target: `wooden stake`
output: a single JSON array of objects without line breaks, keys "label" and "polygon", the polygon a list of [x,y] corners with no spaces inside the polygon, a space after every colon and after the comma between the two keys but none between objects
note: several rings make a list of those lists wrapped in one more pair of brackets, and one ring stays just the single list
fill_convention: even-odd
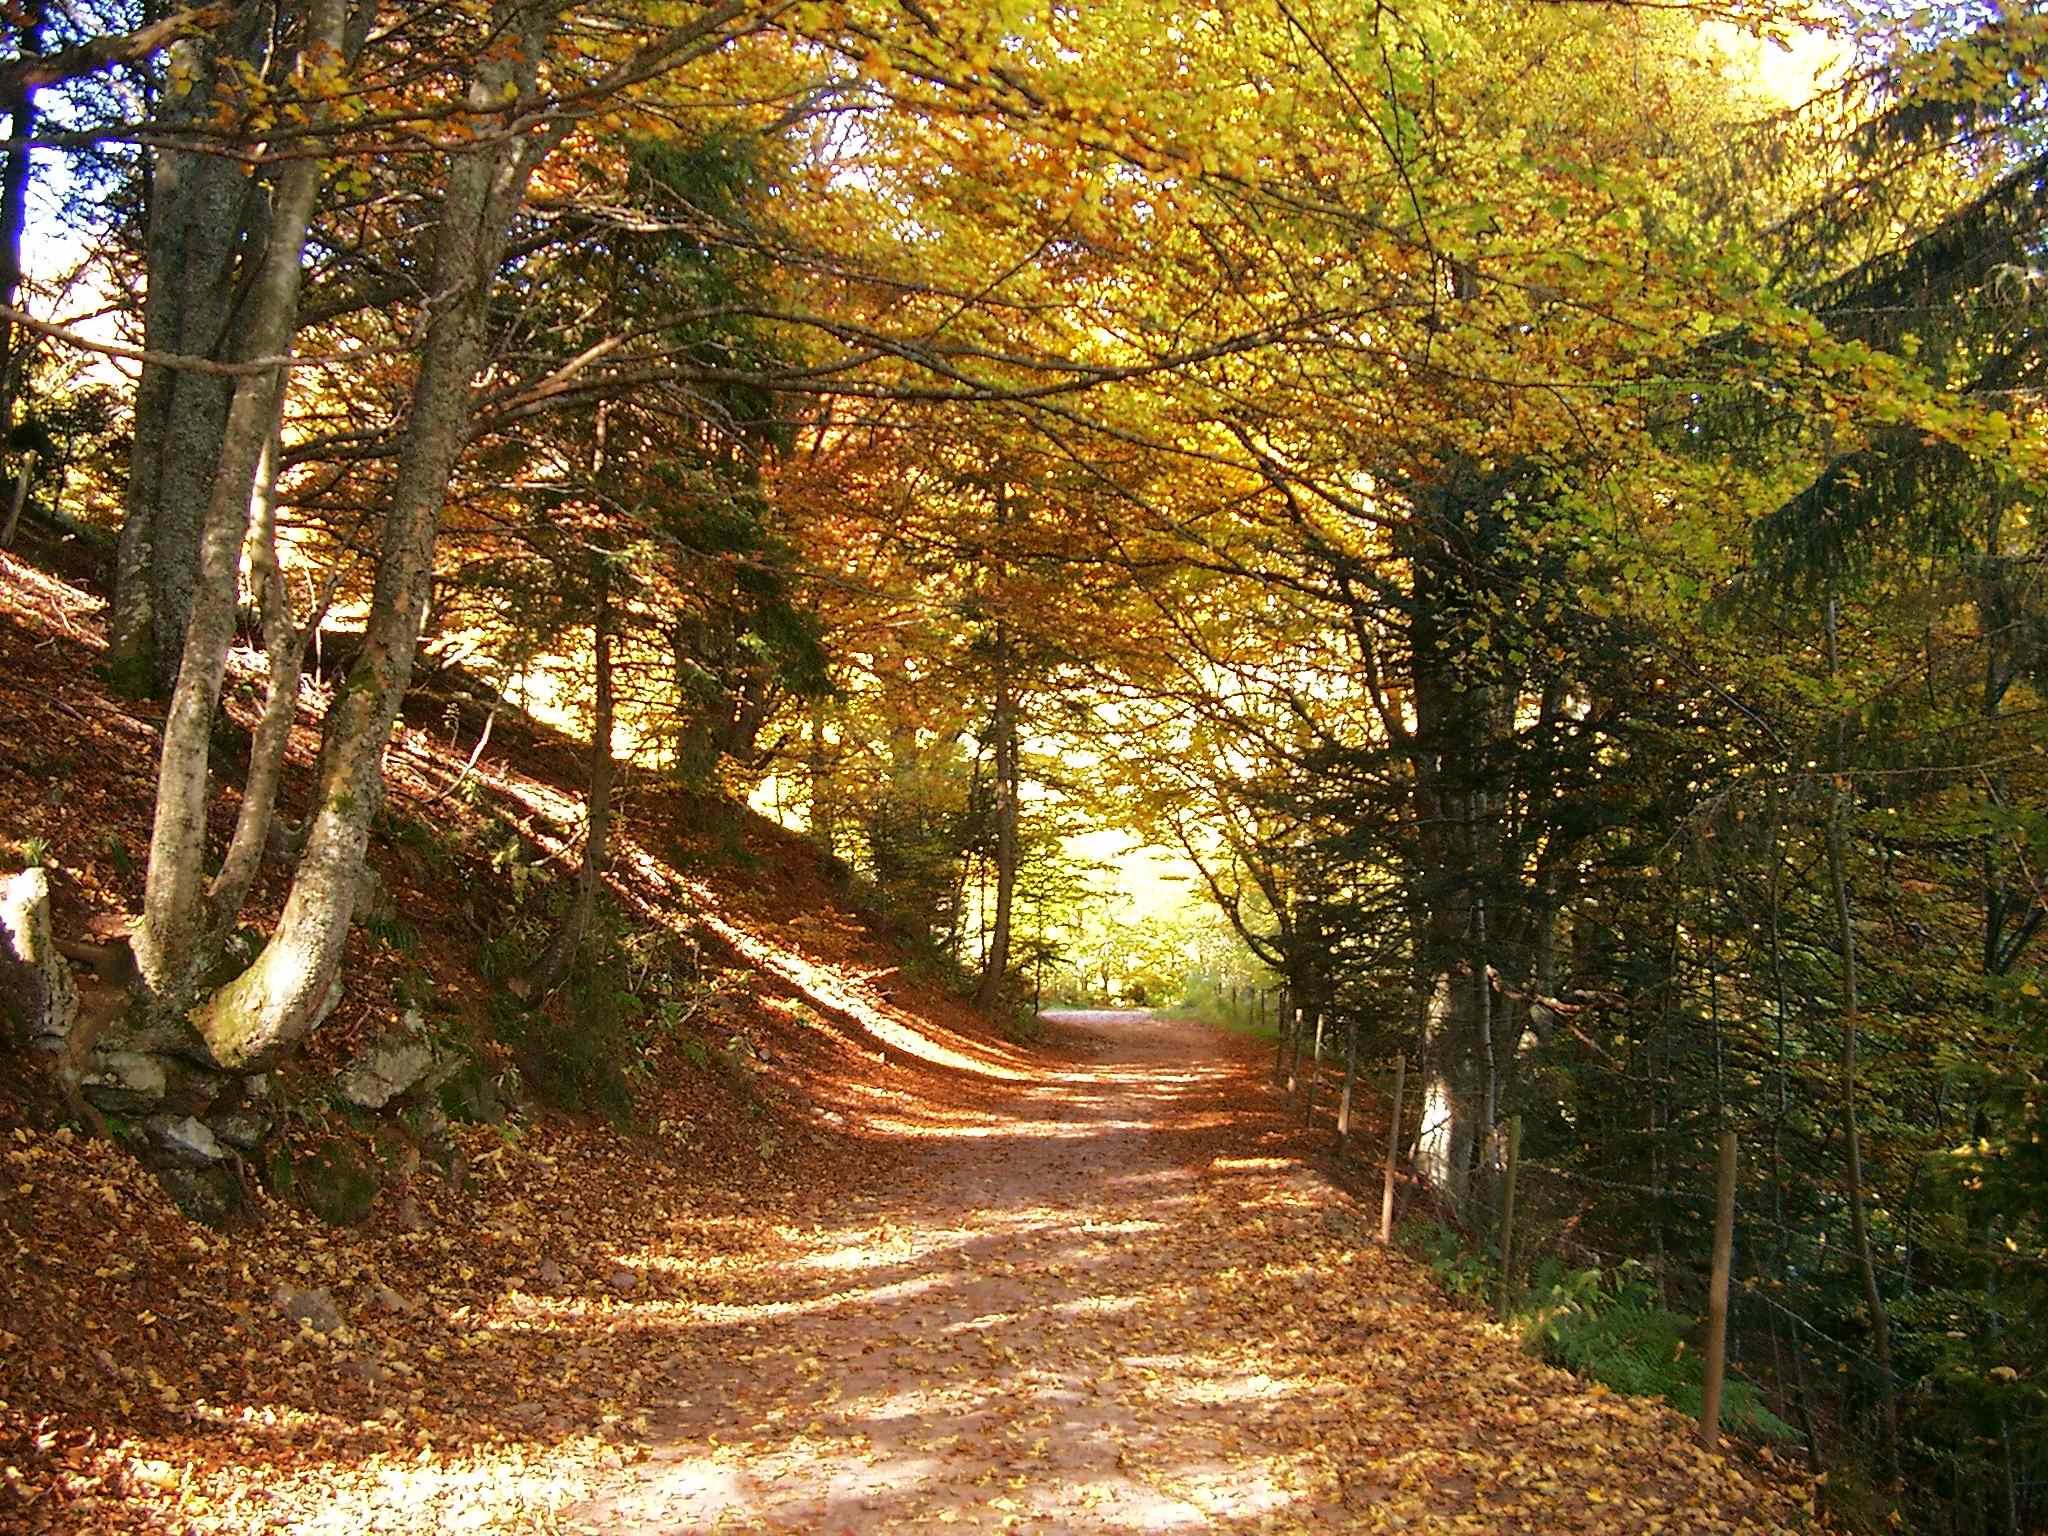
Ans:
[{"label": "wooden stake", "polygon": [[1499,1312],[1503,1318],[1507,1317],[1510,1306],[1516,1185],[1522,1118],[1518,1115],[1509,1120],[1500,1231],[1501,1277]]},{"label": "wooden stake", "polygon": [[1340,1160],[1347,1155],[1350,1130],[1350,1117],[1357,1069],[1359,1022],[1355,1013],[1347,1032],[1346,1068],[1337,1119],[1337,1149]]},{"label": "wooden stake", "polygon": [[1304,1098],[1304,1126],[1312,1124],[1316,1094],[1320,1075],[1320,1066],[1326,1022],[1326,1012],[1318,1007],[1315,1013],[1315,1026],[1310,1071],[1308,1076]]},{"label": "wooden stake", "polygon": [[1396,1057],[1396,1071],[1384,1181],[1380,1236],[1381,1244],[1390,1244],[1392,1235],[1395,1198],[1396,1167],[1401,1141],[1405,1079],[1405,1052]]},{"label": "wooden stake", "polygon": [[1731,1129],[1721,1134],[1717,1177],[1716,1218],[1712,1256],[1701,1423],[1702,1443],[1709,1449],[1716,1447],[1725,1376],[1725,1356],[1737,1155],[1736,1134]]},{"label": "wooden stake", "polygon": [[1285,992],[1281,991],[1278,996],[1275,1014],[1276,1036],[1276,1057],[1273,1076],[1276,1086],[1286,1080],[1286,1060],[1290,1037],[1288,1026],[1287,998]]}]

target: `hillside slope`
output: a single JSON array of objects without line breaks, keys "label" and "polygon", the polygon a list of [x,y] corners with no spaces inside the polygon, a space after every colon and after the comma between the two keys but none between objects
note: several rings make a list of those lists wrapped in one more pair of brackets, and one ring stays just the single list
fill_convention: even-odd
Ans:
[{"label": "hillside slope", "polygon": [[[353,936],[346,997],[300,1057],[276,1074],[268,1140],[237,1167],[236,1212],[223,1232],[192,1222],[127,1151],[71,1128],[48,1064],[23,1049],[0,1049],[0,1528],[253,1530],[297,1524],[314,1501],[412,1469],[409,1519],[429,1529],[486,1482],[505,1498],[575,1480],[638,1410],[650,1378],[631,1337],[610,1324],[679,1284],[671,1264],[713,1270],[731,1224],[796,1188],[818,1196],[887,1167],[906,1128],[937,1121],[1024,1068],[1022,1057],[852,908],[802,840],[735,808],[689,800],[649,780],[630,787],[615,841],[608,996],[568,993],[522,1019],[481,971],[546,932],[546,863],[575,837],[576,745],[500,712],[485,752],[466,770],[485,710],[455,694],[420,698],[393,743],[373,862],[383,885],[382,913]],[[102,932],[139,905],[159,711],[111,696],[95,679],[103,604],[82,584],[0,553],[0,853],[47,866],[59,934]],[[362,1115],[335,1101],[334,1075],[411,1007],[467,1061],[488,1102],[478,1123]],[[336,1173],[349,1222],[331,1226],[277,1190]],[[312,687],[282,804],[302,804],[322,690]],[[536,1080],[616,1112],[543,1112],[530,1087]],[[630,1111],[591,1072],[628,1047]],[[273,914],[283,892],[270,870],[257,904]],[[234,802],[223,794],[215,818],[224,839]],[[611,1037],[589,1039],[594,1009]]]}]

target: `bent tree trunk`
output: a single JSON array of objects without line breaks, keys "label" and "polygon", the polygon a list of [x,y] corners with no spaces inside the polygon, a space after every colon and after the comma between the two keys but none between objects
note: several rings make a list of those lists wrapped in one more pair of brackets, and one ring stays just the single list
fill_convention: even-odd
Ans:
[{"label": "bent tree trunk", "polygon": [[[163,737],[143,914],[133,943],[145,986],[155,1000],[175,1007],[181,1002],[215,916],[206,909],[205,836],[210,795],[209,742],[235,622],[239,566],[258,474],[278,419],[285,379],[281,370],[239,376],[234,386],[202,523],[187,624]],[[296,331],[305,241],[321,179],[320,161],[309,155],[289,161],[278,177],[269,242],[247,303],[247,343],[260,357],[282,354]],[[346,0],[317,0],[301,51],[301,79],[329,53],[338,55]],[[259,752],[251,787],[261,790]]]},{"label": "bent tree trunk", "polygon": [[340,966],[364,863],[372,817],[382,797],[381,759],[411,672],[426,605],[441,514],[452,475],[469,432],[474,406],[472,381],[483,359],[487,301],[511,217],[522,202],[542,145],[537,135],[509,131],[533,92],[536,66],[545,45],[546,18],[536,6],[496,7],[493,17],[504,31],[520,34],[520,50],[494,50],[479,60],[468,101],[479,122],[505,124],[504,134],[480,134],[471,148],[451,151],[433,262],[432,302],[414,399],[381,532],[371,609],[362,651],[328,713],[303,852],[276,930],[250,967],[194,1010],[194,1021],[221,1065],[243,1071],[271,1062],[323,1019],[338,997]]},{"label": "bent tree trunk", "polygon": [[530,1003],[537,1003],[562,982],[575,960],[593,917],[597,891],[606,865],[608,833],[616,768],[613,752],[614,701],[608,576],[600,571],[594,622],[595,697],[590,749],[586,839],[569,910],[547,947],[515,991]]}]

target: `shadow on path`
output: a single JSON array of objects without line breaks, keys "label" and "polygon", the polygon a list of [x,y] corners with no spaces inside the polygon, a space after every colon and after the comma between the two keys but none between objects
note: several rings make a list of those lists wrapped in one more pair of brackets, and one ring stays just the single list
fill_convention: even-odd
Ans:
[{"label": "shadow on path", "polygon": [[671,1383],[625,1468],[564,1515],[569,1528],[598,1532],[734,1530],[860,1532],[950,1526],[1041,1531],[1376,1529],[1790,1529],[1791,1501],[1695,1450],[1675,1414],[1601,1393],[1530,1360],[1485,1322],[1445,1307],[1413,1269],[1365,1242],[1342,1197],[1301,1165],[1295,1133],[1259,1080],[1263,1051],[1195,1023],[1131,1013],[1050,1014],[1063,1053],[994,1107],[900,1128],[928,1150],[850,1205],[793,1217],[774,1229],[777,1251],[732,1289],[647,1322],[643,1346]]}]

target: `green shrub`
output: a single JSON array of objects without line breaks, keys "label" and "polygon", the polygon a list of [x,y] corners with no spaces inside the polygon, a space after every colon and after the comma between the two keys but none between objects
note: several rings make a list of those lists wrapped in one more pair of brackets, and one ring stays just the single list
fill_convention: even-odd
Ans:
[{"label": "green shrub", "polygon": [[[1546,1260],[1515,1310],[1528,1346],[1547,1359],[1626,1395],[1659,1397],[1683,1413],[1696,1417],[1702,1407],[1705,1359],[1693,1342],[1698,1320],[1660,1306],[1639,1266],[1626,1265],[1612,1281],[1600,1269],[1572,1270]],[[1730,1376],[1723,1387],[1722,1422],[1731,1432],[1759,1439],[1792,1439],[1796,1432],[1764,1407],[1752,1385]]]},{"label": "green shrub", "polygon": [[[687,996],[699,983],[684,978],[684,954],[672,935],[638,926],[609,899],[600,899],[579,954],[560,990],[560,1021],[504,996],[494,1006],[494,1034],[517,1049],[529,1083],[544,1101],[567,1110],[595,1110],[622,1127],[630,1116],[637,1087],[652,1075],[658,1039],[676,1037],[686,1056],[696,1060],[684,1022],[694,1011]],[[479,948],[479,970],[497,982],[520,974],[547,941],[553,921],[527,916]]]},{"label": "green shrub", "polygon": [[417,926],[393,914],[372,912],[365,915],[359,920],[359,925],[368,937],[393,954],[408,958],[416,956],[420,950],[421,937]]},{"label": "green shrub", "polygon": [[[1517,1292],[1511,1314],[1529,1351],[1622,1394],[1660,1398],[1685,1414],[1696,1416],[1701,1408],[1705,1359],[1693,1342],[1699,1320],[1661,1307],[1643,1267],[1631,1261],[1612,1273],[1597,1268],[1575,1269],[1549,1258],[1538,1265],[1528,1285]],[[1427,1265],[1441,1288],[1458,1301],[1491,1309],[1499,1299],[1500,1254],[1494,1246],[1474,1249],[1464,1235],[1441,1221],[1410,1220],[1398,1233],[1403,1247]],[[1764,1407],[1754,1386],[1730,1375],[1724,1383],[1722,1423],[1732,1433],[1766,1441],[1795,1439],[1796,1431]]]},{"label": "green shrub", "polygon": [[1498,1250],[1491,1247],[1476,1251],[1469,1247],[1463,1235],[1442,1222],[1411,1222],[1402,1228],[1403,1245],[1423,1261],[1448,1295],[1467,1304],[1485,1304],[1497,1295],[1499,1266]]}]

